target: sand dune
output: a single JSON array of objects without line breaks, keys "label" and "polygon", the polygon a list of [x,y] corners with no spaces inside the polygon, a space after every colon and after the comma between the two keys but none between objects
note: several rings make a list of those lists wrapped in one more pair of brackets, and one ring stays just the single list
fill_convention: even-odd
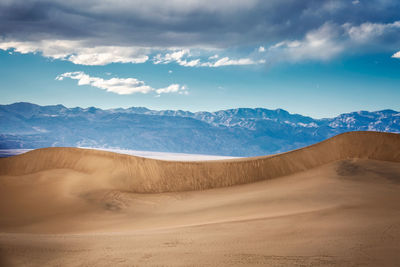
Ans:
[{"label": "sand dune", "polygon": [[400,261],[400,135],[369,132],[354,132],[340,135],[315,145],[294,151],[272,156],[218,161],[190,162],[159,161],[108,152],[71,148],[52,148],[40,149],[9,158],[0,159],[0,266],[7,266],[277,266],[397,266]]},{"label": "sand dune", "polygon": [[156,160],[125,155],[102,151],[98,151],[74,148],[50,148],[38,149],[12,158],[0,159],[0,175],[22,175],[55,169],[67,169],[86,174],[92,174],[98,184],[101,177],[108,185],[115,189],[146,193],[199,190],[243,184],[269,179],[307,170],[336,160],[352,158],[362,158],[400,162],[400,138],[398,134],[367,132],[349,132],[309,147],[273,156],[216,161],[198,162],[175,162]]}]

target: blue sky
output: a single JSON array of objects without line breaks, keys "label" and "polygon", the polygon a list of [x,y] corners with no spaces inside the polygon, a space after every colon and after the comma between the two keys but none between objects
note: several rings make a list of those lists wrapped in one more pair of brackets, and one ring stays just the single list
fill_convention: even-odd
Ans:
[{"label": "blue sky", "polygon": [[131,1],[88,1],[83,4],[79,1],[23,1],[13,0],[0,3],[0,80],[1,104],[25,101],[41,104],[63,104],[69,107],[79,106],[83,107],[94,106],[104,108],[143,106],[153,109],[179,109],[195,111],[204,110],[210,111],[240,107],[284,108],[288,111],[318,118],[335,116],[341,113],[362,110],[400,109],[400,10],[398,1],[381,0],[363,1],[247,1],[231,1],[229,5],[222,1]]}]

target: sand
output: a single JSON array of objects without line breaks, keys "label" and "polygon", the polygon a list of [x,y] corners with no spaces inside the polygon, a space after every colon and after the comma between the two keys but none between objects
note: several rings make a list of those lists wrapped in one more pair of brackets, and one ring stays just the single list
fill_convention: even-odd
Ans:
[{"label": "sand", "polygon": [[260,266],[397,266],[400,261],[400,135],[369,132],[355,132],[340,135],[313,146],[274,156],[203,162],[178,162],[147,159],[101,151],[66,148],[54,148],[40,149],[9,158],[0,159],[0,266]]}]

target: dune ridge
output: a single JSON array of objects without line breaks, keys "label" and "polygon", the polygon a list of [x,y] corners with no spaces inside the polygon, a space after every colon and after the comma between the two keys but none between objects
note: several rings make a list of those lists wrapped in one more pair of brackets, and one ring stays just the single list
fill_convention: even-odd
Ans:
[{"label": "dune ridge", "polygon": [[21,175],[55,169],[69,169],[96,177],[97,180],[105,182],[114,189],[140,193],[155,193],[200,190],[244,184],[283,176],[310,169],[332,162],[345,159],[357,158],[396,162],[400,162],[400,134],[373,132],[348,132],[331,138],[319,143],[300,149],[276,155],[237,159],[209,161],[186,162],[157,160],[103,151],[74,148],[49,148],[37,149],[18,156],[0,159],[0,175]]}]

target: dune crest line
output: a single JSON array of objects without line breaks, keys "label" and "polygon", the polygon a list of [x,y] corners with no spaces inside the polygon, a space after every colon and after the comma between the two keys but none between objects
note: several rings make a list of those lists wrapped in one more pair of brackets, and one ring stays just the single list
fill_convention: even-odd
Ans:
[{"label": "dune crest line", "polygon": [[400,162],[400,134],[373,132],[348,132],[304,148],[276,155],[247,158],[211,161],[184,162],[180,161],[166,161],[139,157],[103,151],[74,148],[47,148],[37,149],[21,155],[0,159],[0,175],[23,175],[53,169],[68,169],[89,174],[92,179],[97,179],[103,183],[105,182],[115,189],[139,193],[153,193],[200,190],[237,185],[275,178],[314,168],[338,160],[356,158],[380,160],[385,161]]}]

